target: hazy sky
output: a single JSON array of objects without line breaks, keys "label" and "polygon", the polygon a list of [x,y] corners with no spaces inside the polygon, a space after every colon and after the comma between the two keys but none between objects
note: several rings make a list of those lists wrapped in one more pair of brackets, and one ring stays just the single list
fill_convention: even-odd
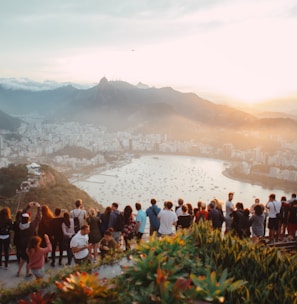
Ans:
[{"label": "hazy sky", "polygon": [[170,86],[181,91],[191,91],[215,101],[237,99],[251,102],[263,99],[297,94],[297,0],[127,0],[85,0],[81,1],[59,0],[43,1],[37,0],[15,1],[0,0],[0,35],[1,39],[0,56],[1,77],[25,77],[38,81],[51,80],[95,84],[104,76],[111,80],[122,80],[134,84],[140,82],[157,87]]}]

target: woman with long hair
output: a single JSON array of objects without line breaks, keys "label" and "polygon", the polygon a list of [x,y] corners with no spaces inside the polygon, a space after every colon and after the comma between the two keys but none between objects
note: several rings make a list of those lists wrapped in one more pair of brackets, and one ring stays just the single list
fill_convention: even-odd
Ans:
[{"label": "woman with long hair", "polygon": [[9,268],[8,267],[9,255],[10,235],[10,231],[12,228],[12,224],[11,213],[10,208],[6,207],[4,207],[4,208],[0,210],[0,267],[2,267],[2,249],[4,253],[5,263],[5,269]]},{"label": "woman with long hair", "polygon": [[89,237],[89,244],[91,244],[90,249],[89,247],[90,256],[93,253],[94,262],[97,258],[98,254],[98,246],[100,239],[101,241],[102,235],[100,229],[100,222],[101,224],[100,214],[97,213],[94,208],[90,208],[88,212],[88,216],[86,220],[90,228]]},{"label": "woman with long hair", "polygon": [[44,277],[44,269],[45,257],[52,249],[51,243],[47,234],[44,234],[44,238],[46,243],[46,247],[44,248],[40,247],[42,241],[41,237],[37,236],[33,236],[30,240],[27,249],[27,254],[29,258],[29,264],[32,273],[36,278],[38,280]]},{"label": "woman with long hair", "polygon": [[[45,247],[46,245],[46,241],[44,235],[46,234],[49,236],[51,236],[52,230],[51,226],[51,222],[54,217],[53,213],[47,205],[43,205],[41,208],[42,217],[38,228],[38,235],[42,238],[41,247]],[[46,263],[48,260],[48,254],[46,254],[45,261]]]},{"label": "woman with long hair", "polygon": [[129,205],[127,205],[124,209],[123,213],[124,217],[124,227],[122,232],[124,240],[125,245],[125,249],[126,251],[130,249],[131,248],[130,243],[131,240],[134,236],[135,232],[136,222],[134,218],[132,213],[133,211],[132,207]]},{"label": "woman with long hair", "polygon": [[73,255],[70,246],[70,242],[75,233],[74,226],[74,219],[72,218],[70,218],[70,214],[67,212],[65,212],[63,216],[62,230],[63,232],[63,249],[65,249],[67,253],[67,257],[68,261],[66,265],[71,265]]}]

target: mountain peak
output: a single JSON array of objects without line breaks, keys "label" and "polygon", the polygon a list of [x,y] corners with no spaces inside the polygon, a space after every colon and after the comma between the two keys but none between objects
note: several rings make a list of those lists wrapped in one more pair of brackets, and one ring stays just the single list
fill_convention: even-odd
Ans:
[{"label": "mountain peak", "polygon": [[107,78],[105,77],[104,77],[100,80],[99,85],[101,87],[105,87],[109,85],[109,82]]}]

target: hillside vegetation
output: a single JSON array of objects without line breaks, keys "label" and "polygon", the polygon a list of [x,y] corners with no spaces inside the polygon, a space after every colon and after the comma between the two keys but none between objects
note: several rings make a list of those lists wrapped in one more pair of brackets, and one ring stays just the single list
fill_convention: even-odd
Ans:
[{"label": "hillside vegetation", "polygon": [[39,187],[31,187],[29,191],[18,195],[15,190],[19,190],[22,182],[27,180],[28,176],[28,172],[25,164],[19,165],[10,165],[9,167],[0,169],[0,207],[9,206],[13,213],[18,209],[24,208],[29,201],[37,201],[42,205],[47,204],[52,211],[57,207],[70,210],[73,209],[75,200],[81,198],[83,202],[86,210],[91,207],[96,208],[102,211],[103,209],[102,205],[100,205],[84,191],[69,183],[66,177],[52,168],[46,165],[41,165],[41,171],[42,173],[39,178]]}]

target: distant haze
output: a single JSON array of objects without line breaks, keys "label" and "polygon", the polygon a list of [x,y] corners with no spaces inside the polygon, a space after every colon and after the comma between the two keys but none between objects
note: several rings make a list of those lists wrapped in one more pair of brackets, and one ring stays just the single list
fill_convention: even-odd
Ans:
[{"label": "distant haze", "polygon": [[223,0],[203,1],[191,0],[182,2],[175,0],[153,1],[86,1],[54,0],[46,2],[29,0],[20,2],[4,1],[1,6],[0,17],[1,48],[0,53],[1,78],[30,78],[37,82],[46,81],[48,86],[54,81],[65,83],[69,82],[84,85],[91,85],[98,82],[104,76],[111,80],[124,80],[135,85],[141,82],[157,88],[170,86],[182,92],[193,92],[204,98],[216,103],[233,104],[246,103],[251,104],[276,98],[281,99],[297,96],[296,79],[297,62],[296,58],[297,46],[295,35],[297,24],[296,0],[243,0],[239,1]]}]

